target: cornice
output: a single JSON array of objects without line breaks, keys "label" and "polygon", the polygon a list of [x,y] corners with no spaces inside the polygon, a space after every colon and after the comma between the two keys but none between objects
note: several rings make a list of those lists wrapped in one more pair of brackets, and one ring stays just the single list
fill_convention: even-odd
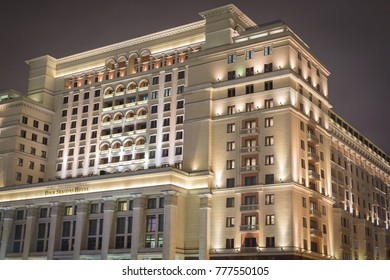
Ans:
[{"label": "cornice", "polygon": [[228,13],[233,15],[243,23],[246,25],[245,28],[252,27],[257,27],[257,24],[246,15],[238,8],[233,4],[229,4],[218,8],[209,10],[199,13],[203,18],[208,18],[206,17],[212,16],[226,14]]},{"label": "cornice", "polygon": [[203,20],[197,22],[173,28],[137,38],[110,45],[81,53],[62,58],[61,58],[56,61],[57,65],[67,63],[97,55],[126,48],[143,43],[155,40],[164,38],[197,29],[201,28],[205,26],[205,21]]}]

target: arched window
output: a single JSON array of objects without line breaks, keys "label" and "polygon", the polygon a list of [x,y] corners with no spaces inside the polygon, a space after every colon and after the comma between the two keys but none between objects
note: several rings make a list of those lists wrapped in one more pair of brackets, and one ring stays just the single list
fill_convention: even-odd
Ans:
[{"label": "arched window", "polygon": [[109,147],[110,146],[106,143],[102,145],[101,144],[100,151],[108,151]]},{"label": "arched window", "polygon": [[134,112],[133,111],[129,111],[128,113],[127,111],[126,118],[133,118],[134,116]]},{"label": "arched window", "polygon": [[111,116],[109,115],[107,115],[103,117],[103,122],[110,122],[111,120]]},{"label": "arched window", "polygon": [[147,114],[147,110],[144,108],[143,108],[139,110],[137,116],[145,116]]},{"label": "arched window", "polygon": [[137,87],[136,83],[134,82],[132,82],[128,85],[127,90],[130,91],[134,91]]},{"label": "arched window", "polygon": [[142,88],[148,87],[149,83],[148,80],[144,80],[140,82],[139,87]]},{"label": "arched window", "polygon": [[133,141],[130,139],[131,140],[126,140],[124,143],[124,147],[131,147],[133,145]]},{"label": "arched window", "polygon": [[112,149],[119,149],[121,146],[120,142],[115,142],[114,144],[113,142]]},{"label": "arched window", "polygon": [[123,114],[119,113],[115,115],[114,120],[115,121],[121,120],[123,116],[121,115]]},{"label": "arched window", "polygon": [[140,138],[136,141],[136,145],[144,145],[145,143],[145,139],[144,138]]}]

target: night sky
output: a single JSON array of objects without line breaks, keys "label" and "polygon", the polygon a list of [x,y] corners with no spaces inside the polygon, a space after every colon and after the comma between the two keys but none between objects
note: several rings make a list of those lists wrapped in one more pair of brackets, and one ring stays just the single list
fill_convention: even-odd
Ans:
[{"label": "night sky", "polygon": [[270,1],[256,0],[227,1],[219,0],[166,1],[150,0],[137,1],[129,0],[70,0],[66,1],[44,0],[25,1],[14,0],[0,2],[0,91],[11,88],[24,93],[27,91],[28,69],[25,60],[48,54],[54,57],[59,58],[181,25],[200,20],[199,12],[231,3],[234,4],[258,24],[264,23],[280,19],[289,25],[296,34],[309,45],[312,50],[331,72],[329,83],[329,97],[335,111],[383,150],[390,155],[390,109],[390,88],[386,83],[390,78],[390,1],[386,0],[274,0]]}]

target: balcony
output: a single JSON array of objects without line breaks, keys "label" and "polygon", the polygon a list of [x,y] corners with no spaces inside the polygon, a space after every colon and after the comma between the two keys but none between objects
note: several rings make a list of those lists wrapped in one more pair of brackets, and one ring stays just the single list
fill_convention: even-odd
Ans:
[{"label": "balcony", "polygon": [[139,91],[144,91],[148,90],[149,87],[147,86],[143,87],[141,87],[140,86]]},{"label": "balcony", "polygon": [[258,204],[253,204],[249,205],[241,205],[240,207],[240,211],[251,211],[258,210],[259,208]]},{"label": "balcony", "polygon": [[129,102],[131,103],[127,103],[126,102],[125,107],[132,107],[136,105],[136,103],[134,102]]},{"label": "balcony", "polygon": [[314,209],[310,209],[310,214],[311,216],[315,216],[319,218],[323,217],[322,216],[322,214],[320,210]]},{"label": "balcony", "polygon": [[118,105],[116,105],[115,104],[114,109],[119,109],[124,108],[124,105],[122,104]]},{"label": "balcony", "polygon": [[252,128],[245,128],[240,130],[240,134],[249,134],[258,133],[258,128],[256,127]]},{"label": "balcony", "polygon": [[310,179],[319,180],[320,180],[320,175],[316,172],[313,170],[309,170],[308,174]]},{"label": "balcony", "polygon": [[135,93],[137,90],[137,88],[133,88],[135,89],[131,89],[127,90],[127,92],[128,94],[133,93]]},{"label": "balcony", "polygon": [[240,152],[243,153],[257,152],[258,151],[258,147],[257,146],[255,147],[251,146],[253,147],[246,147],[240,148]]},{"label": "balcony", "polygon": [[117,119],[119,120],[114,120],[114,122],[112,123],[117,124],[121,124],[123,122],[122,119]]},{"label": "balcony", "polygon": [[121,137],[122,135],[122,133],[113,133],[112,135],[113,139],[115,137]]},{"label": "balcony", "polygon": [[126,122],[130,122],[134,121],[134,117],[129,117],[131,118],[126,118],[125,120]]},{"label": "balcony", "polygon": [[319,161],[319,157],[315,152],[309,151],[308,154],[308,159],[313,161],[317,161],[315,162]]},{"label": "balcony", "polygon": [[112,123],[109,121],[105,122],[102,122],[102,126],[108,126]]},{"label": "balcony", "polygon": [[147,117],[147,115],[139,115],[141,116],[137,116],[138,121],[139,120],[146,119]]},{"label": "balcony", "polygon": [[310,234],[318,237],[322,237],[322,231],[315,228],[310,228]]},{"label": "balcony", "polygon": [[114,96],[112,92],[111,94],[106,94],[104,95],[104,99],[112,98]]},{"label": "balcony", "polygon": [[147,104],[148,102],[148,100],[139,100],[141,101],[137,101],[137,105]]},{"label": "balcony", "polygon": [[115,96],[120,96],[124,95],[124,91],[119,92],[115,93]]},{"label": "balcony", "polygon": [[245,166],[241,167],[241,172],[250,172],[257,171],[259,170],[259,166],[257,165],[248,165],[250,166]]},{"label": "balcony", "polygon": [[308,141],[314,144],[318,144],[319,143],[318,139],[315,135],[314,133],[308,133]]},{"label": "balcony", "polygon": [[240,225],[240,231],[255,231],[259,229],[259,226],[257,225]]},{"label": "balcony", "polygon": [[112,110],[112,107],[106,107],[102,109],[103,112]]}]

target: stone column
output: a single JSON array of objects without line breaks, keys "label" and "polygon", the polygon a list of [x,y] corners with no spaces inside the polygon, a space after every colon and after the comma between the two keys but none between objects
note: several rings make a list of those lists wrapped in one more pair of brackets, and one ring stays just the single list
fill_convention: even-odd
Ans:
[{"label": "stone column", "polygon": [[7,209],[4,214],[3,230],[1,242],[0,255],[0,260],[6,259],[5,258],[5,256],[7,252],[7,250],[9,246],[9,239],[14,219],[15,211],[14,209]]},{"label": "stone column", "polygon": [[31,249],[32,250],[33,250],[34,244],[34,240],[36,240],[37,219],[38,213],[38,207],[34,206],[28,206],[27,211],[27,218],[25,234],[22,259],[28,259],[29,254]]},{"label": "stone column", "polygon": [[200,209],[199,232],[199,259],[202,260],[206,260],[210,259],[209,251],[210,249],[210,231],[211,209],[211,198],[212,198],[211,194],[203,194],[200,198]]},{"label": "stone column", "polygon": [[131,256],[131,260],[138,260],[138,249],[144,247],[145,231],[145,212],[146,200],[145,195],[139,194],[135,195],[133,203],[133,221],[132,228],[133,232],[132,233]]},{"label": "stone column", "polygon": [[87,215],[88,211],[89,203],[84,201],[79,201],[78,205],[77,203],[76,224],[75,239],[73,251],[73,259],[79,259],[82,246],[85,242],[84,242],[86,238],[85,235],[86,226],[87,222]]},{"label": "stone column", "polygon": [[176,257],[176,244],[177,222],[177,210],[178,198],[176,192],[172,191],[168,191],[164,196],[164,219],[163,242],[163,260],[174,260]]},{"label": "stone column", "polygon": [[101,255],[101,259],[107,259],[108,253],[110,246],[110,241],[112,238],[113,226],[112,228],[113,222],[113,220],[117,202],[115,199],[105,199],[104,202],[104,214],[103,225],[102,242]]},{"label": "stone column", "polygon": [[47,259],[52,260],[54,257],[54,252],[60,249],[59,246],[60,246],[61,234],[61,229],[62,221],[64,213],[64,207],[62,203],[54,202],[51,207],[50,227],[49,238],[48,244]]}]

